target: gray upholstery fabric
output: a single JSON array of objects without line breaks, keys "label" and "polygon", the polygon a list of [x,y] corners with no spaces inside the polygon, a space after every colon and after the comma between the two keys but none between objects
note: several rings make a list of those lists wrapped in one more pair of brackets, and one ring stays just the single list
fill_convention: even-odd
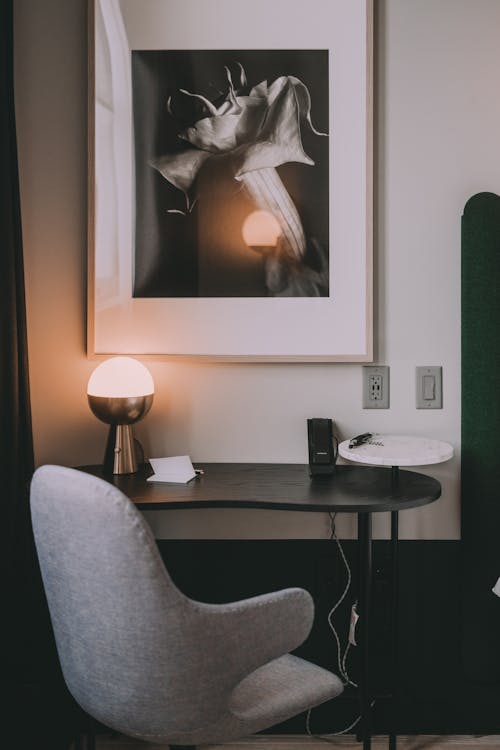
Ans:
[{"label": "gray upholstery fabric", "polygon": [[187,598],[175,587],[160,557],[153,535],[133,503],[112,485],[76,470],[48,465],[36,470],[31,486],[31,508],[36,545],[62,669],[69,689],[83,709],[106,725],[130,736],[173,744],[199,744],[220,742],[254,733],[339,695],[343,684],[333,673],[288,654],[307,638],[313,621],[313,602],[307,591],[288,589],[225,605],[204,604]]}]

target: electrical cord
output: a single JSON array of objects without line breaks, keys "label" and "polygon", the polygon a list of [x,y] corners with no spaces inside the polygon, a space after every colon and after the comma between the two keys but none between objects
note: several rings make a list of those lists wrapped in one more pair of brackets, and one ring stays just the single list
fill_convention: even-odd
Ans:
[{"label": "electrical cord", "polygon": [[336,513],[329,512],[330,522],[330,539],[335,541],[347,573],[347,581],[344,589],[340,597],[330,610],[327,619],[329,627],[334,636],[337,646],[337,655],[339,672],[344,685],[352,685],[354,688],[359,686],[351,680],[347,671],[346,663],[351,644],[348,641],[343,656],[340,638],[336,629],[333,623],[333,616],[346,597],[351,585],[352,580],[352,576],[350,568],[340,541],[337,536],[335,525]]},{"label": "electrical cord", "polygon": [[[334,636],[337,646],[337,659],[340,676],[344,686],[349,685],[357,688],[359,685],[350,679],[347,669],[347,659],[351,644],[349,639],[343,654],[340,638],[333,622],[333,616],[347,595],[351,585],[352,577],[351,571],[348,562],[341,544],[336,533],[335,521],[337,513],[329,512],[330,524],[330,539],[335,541],[347,573],[347,581],[341,596],[329,611],[327,619],[329,627]],[[347,733],[357,725],[361,719],[361,714],[348,726],[336,732],[320,735],[312,734],[310,724],[312,709],[308,709],[306,716],[306,732],[309,736],[327,741],[331,738]],[[371,707],[376,703],[372,700]]]},{"label": "electrical cord", "polygon": [[[329,741],[329,738],[337,737],[337,736],[345,734],[355,727],[362,718],[360,714],[350,725],[341,730],[334,732],[319,735],[311,732],[310,725],[310,721],[311,709],[309,709],[307,713],[306,720],[306,731],[308,735],[315,738],[320,740]],[[370,705],[371,709],[375,704],[375,700],[373,700]]]}]

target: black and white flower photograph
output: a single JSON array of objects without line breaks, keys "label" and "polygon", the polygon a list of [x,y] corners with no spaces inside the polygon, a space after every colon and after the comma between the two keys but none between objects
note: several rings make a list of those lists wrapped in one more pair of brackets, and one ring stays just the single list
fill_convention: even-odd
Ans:
[{"label": "black and white flower photograph", "polygon": [[132,55],[133,113],[135,157],[135,238],[134,297],[177,298],[242,297],[328,297],[330,269],[329,223],[329,154],[331,134],[329,124],[329,62],[327,50],[133,50]]}]

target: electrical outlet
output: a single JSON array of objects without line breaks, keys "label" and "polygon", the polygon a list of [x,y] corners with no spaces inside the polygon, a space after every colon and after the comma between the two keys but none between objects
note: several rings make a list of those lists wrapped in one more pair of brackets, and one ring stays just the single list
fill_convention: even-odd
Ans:
[{"label": "electrical outlet", "polygon": [[385,409],[389,408],[389,366],[363,366],[363,408],[368,409]]}]

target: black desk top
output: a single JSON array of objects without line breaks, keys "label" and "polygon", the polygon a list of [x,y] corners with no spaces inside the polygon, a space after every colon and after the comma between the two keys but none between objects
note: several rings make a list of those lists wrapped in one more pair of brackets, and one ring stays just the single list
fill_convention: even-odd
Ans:
[{"label": "black desk top", "polygon": [[148,465],[133,475],[103,476],[102,466],[83,466],[80,470],[102,477],[119,488],[143,510],[153,510],[199,508],[245,508],[323,512],[338,512],[359,513],[403,510],[428,504],[438,499],[441,494],[441,485],[436,479],[416,472],[400,470],[394,480],[391,468],[347,466],[338,466],[334,476],[310,479],[308,465],[294,464],[217,463],[199,463],[195,467],[203,469],[205,473],[185,485],[146,482],[146,477],[153,473]]}]

